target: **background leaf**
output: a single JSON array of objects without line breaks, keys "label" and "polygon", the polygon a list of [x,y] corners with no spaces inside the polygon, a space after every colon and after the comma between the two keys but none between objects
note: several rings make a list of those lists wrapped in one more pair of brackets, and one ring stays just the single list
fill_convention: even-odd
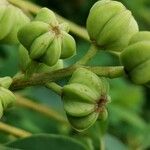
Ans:
[{"label": "background leaf", "polygon": [[15,141],[7,144],[7,146],[14,148],[19,148],[23,150],[30,150],[28,149],[35,150],[48,150],[46,149],[55,150],[59,150],[57,149],[66,150],[86,150],[86,148],[82,144],[75,140],[71,138],[59,135],[42,134],[40,135],[36,135],[26,138]]}]

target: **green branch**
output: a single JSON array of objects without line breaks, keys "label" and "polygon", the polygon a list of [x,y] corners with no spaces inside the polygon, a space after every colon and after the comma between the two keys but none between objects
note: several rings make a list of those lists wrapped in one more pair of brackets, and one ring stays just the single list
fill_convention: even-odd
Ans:
[{"label": "green branch", "polygon": [[91,45],[90,49],[89,49],[85,55],[86,56],[83,56],[80,60],[75,63],[78,65],[84,65],[88,63],[96,54],[98,50],[96,46],[92,45]]},{"label": "green branch", "polygon": [[114,78],[122,76],[124,73],[124,68],[122,66],[114,67],[99,67],[83,66],[73,65],[73,66],[66,68],[57,70],[49,73],[45,73],[35,74],[30,77],[32,78],[26,79],[24,75],[17,77],[16,76],[13,80],[13,82],[10,88],[11,90],[15,90],[24,88],[30,86],[40,85],[44,85],[50,82],[56,81],[64,78],[68,76],[71,76],[74,71],[79,67],[84,67],[92,71],[97,74],[97,75],[106,77],[110,78]]}]

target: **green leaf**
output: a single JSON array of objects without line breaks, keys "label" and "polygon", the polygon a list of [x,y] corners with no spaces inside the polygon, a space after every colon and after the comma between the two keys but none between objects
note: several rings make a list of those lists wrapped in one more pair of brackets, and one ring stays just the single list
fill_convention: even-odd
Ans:
[{"label": "green leaf", "polygon": [[106,149],[109,150],[127,150],[127,147],[118,139],[114,136],[110,135],[106,135],[105,140]]},{"label": "green leaf", "polygon": [[2,145],[0,145],[0,150],[20,150],[15,148],[6,147]]},{"label": "green leaf", "polygon": [[121,118],[121,120],[126,122],[131,125],[141,130],[143,130],[146,126],[146,124],[142,118],[135,113],[130,110],[126,109],[123,107],[116,104],[114,105],[115,104],[111,104],[109,108],[110,112],[114,113],[114,116],[116,116],[120,118]]},{"label": "green leaf", "polygon": [[28,149],[35,150],[48,150],[46,149],[55,150],[86,150],[86,148],[79,142],[74,139],[60,135],[46,134],[41,134],[39,135],[34,135],[30,137],[21,139],[13,142],[8,143],[7,146],[9,146],[15,148],[19,148],[23,150],[30,150]]}]

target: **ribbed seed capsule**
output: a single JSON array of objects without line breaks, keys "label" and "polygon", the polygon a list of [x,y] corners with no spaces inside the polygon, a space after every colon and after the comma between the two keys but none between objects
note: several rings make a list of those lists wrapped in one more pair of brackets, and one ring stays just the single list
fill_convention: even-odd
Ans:
[{"label": "ribbed seed capsule", "polygon": [[64,59],[72,56],[75,55],[75,50],[74,50],[76,46],[76,45],[75,41],[73,37],[67,33],[63,31],[62,34],[62,43],[61,47],[62,45],[61,54],[61,59]]},{"label": "ribbed seed capsule", "polygon": [[19,42],[17,36],[17,34],[18,30],[26,24],[29,23],[30,19],[18,8],[16,6],[15,11],[15,15],[14,13],[15,18],[12,19],[16,19],[15,20],[14,24],[10,32],[2,41],[2,43],[11,44],[18,44]]},{"label": "ribbed seed capsule", "polygon": [[62,96],[64,105],[64,109],[66,112],[68,119],[72,126],[72,127],[78,131],[82,131],[87,129],[94,124],[101,112],[102,113],[103,113],[102,109],[106,109],[105,106],[107,102],[109,88],[107,82],[106,84],[106,80],[99,78],[99,77],[90,71],[86,69],[82,68],[78,68],[73,74],[68,84],[63,87],[62,92]]},{"label": "ribbed seed capsule", "polygon": [[150,81],[150,45],[150,32],[140,32],[136,34],[131,38],[129,46],[126,48],[124,50],[121,54],[121,61],[124,67],[127,74],[130,78],[135,84],[145,84],[145,85],[149,83]]},{"label": "ribbed seed capsule", "polygon": [[34,21],[24,26],[19,30],[18,34],[18,38],[21,44],[30,52],[30,47],[32,47],[32,44],[36,38],[49,31],[49,25],[43,22],[38,21]]},{"label": "ribbed seed capsule", "polygon": [[1,28],[0,33],[0,42],[4,44],[17,44],[19,42],[17,38],[17,33],[20,28],[24,25],[28,23],[30,21],[29,19],[19,8],[15,7],[14,6],[7,3],[7,4],[0,5],[0,30]]},{"label": "ribbed seed capsule", "polygon": [[69,30],[67,23],[65,23],[59,24],[56,18],[54,13],[50,10],[46,8],[42,8],[32,22],[24,26],[18,33],[18,38],[21,43],[29,52],[30,58],[35,61],[43,63],[49,66],[53,66],[57,63],[59,59],[62,59],[70,57],[74,55],[76,50],[76,45],[74,39],[67,33]]},{"label": "ribbed seed capsule", "polygon": [[[32,60],[31,59],[29,56],[29,54],[27,50],[21,45],[19,47],[19,59],[20,57],[19,65],[22,72],[26,72],[31,63]],[[33,62],[37,64],[33,67],[37,67],[35,68],[34,68],[36,72],[34,73],[39,73],[50,72],[60,69],[64,68],[63,67],[63,60],[61,60],[59,59],[57,63],[53,66],[51,66],[51,67],[44,64],[43,63],[35,62]]]},{"label": "ribbed seed capsule", "polygon": [[3,15],[1,16],[0,23],[0,30],[1,28],[0,33],[0,40],[1,40],[7,36],[11,30],[15,22],[15,19],[17,18],[11,19],[14,17],[15,13],[15,8],[10,5],[6,6],[2,6],[3,8],[1,9],[4,9],[4,12],[2,12]]},{"label": "ribbed seed capsule", "polygon": [[31,59],[39,59],[40,56],[44,55],[44,54],[53,40],[54,39],[54,35],[49,33],[48,31],[47,33],[45,33],[36,38],[33,42],[30,48],[29,54],[30,54]]},{"label": "ribbed seed capsule", "polygon": [[138,26],[130,11],[126,10],[125,6],[124,6],[119,2],[115,1],[111,1],[103,0],[102,1],[98,1],[91,9],[89,15],[87,19],[87,28],[91,41],[92,41],[98,46],[105,50],[118,51],[122,51],[122,49],[128,45],[129,41],[132,36],[133,35],[138,32]]},{"label": "ribbed seed capsule", "polygon": [[19,66],[22,72],[25,72],[27,68],[31,61],[30,56],[29,58],[29,53],[28,52],[24,46],[20,44],[19,47]]},{"label": "ribbed seed capsule", "polygon": [[0,86],[1,86],[7,89],[9,88],[12,82],[12,78],[7,76],[7,77],[0,78]]},{"label": "ribbed seed capsule", "polygon": [[3,88],[5,87],[0,87],[0,119],[2,117],[3,113],[4,110],[12,105],[16,99],[13,93],[9,91],[10,90]]},{"label": "ribbed seed capsule", "polygon": [[120,12],[124,10],[125,10],[125,8],[122,3],[114,1],[107,1],[101,0],[103,1],[99,1],[94,4],[90,11],[89,15],[87,19],[87,29],[90,36],[91,40],[96,40],[96,38],[102,30],[107,22],[114,16]]},{"label": "ribbed seed capsule", "polygon": [[56,18],[54,13],[52,13],[54,12],[46,8],[42,8],[37,15],[34,20],[36,21],[40,21],[44,22],[48,24],[52,27],[58,25],[58,22]]},{"label": "ribbed seed capsule", "polygon": [[42,58],[41,60],[47,64],[48,66],[52,66],[55,65],[60,57],[61,53],[61,41],[60,37],[56,38],[58,37],[54,38],[52,42],[47,49],[46,53],[45,54]]}]

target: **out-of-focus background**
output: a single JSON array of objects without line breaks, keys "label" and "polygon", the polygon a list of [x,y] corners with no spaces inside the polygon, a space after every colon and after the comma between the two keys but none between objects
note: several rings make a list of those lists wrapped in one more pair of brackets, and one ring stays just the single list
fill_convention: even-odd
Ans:
[{"label": "out-of-focus background", "polygon": [[[112,98],[111,104],[109,104],[108,109],[109,115],[107,123],[106,121],[107,126],[105,138],[105,146],[107,150],[127,150],[125,149],[141,150],[148,149],[150,144],[150,91],[148,88],[134,85],[125,77],[123,78],[109,80],[110,84],[110,94]],[[98,122],[91,128],[84,133],[80,134],[60,123],[50,118],[46,117],[41,114],[28,109],[22,107],[14,106],[14,107],[6,111],[2,119],[2,121],[31,132],[34,133],[50,133],[66,135],[75,138],[81,142],[81,141],[92,149],[99,149],[99,130],[100,122]],[[97,0],[31,0],[36,4],[52,9],[60,15],[80,25],[85,26],[89,10],[96,1]],[[44,87],[37,86],[27,88],[18,92],[27,97],[38,103],[45,104],[51,107],[59,112],[65,116],[61,100],[59,96]],[[0,77],[8,75],[12,76],[16,74],[19,69],[18,64],[19,60],[18,55],[18,51],[17,46],[0,45]],[[131,10],[137,21],[141,30],[150,30],[150,0],[120,0],[127,8]],[[95,65],[103,65],[101,66],[119,65],[119,61],[118,58],[110,54],[104,52],[100,52],[90,64]],[[73,35],[75,37],[77,44],[77,55],[74,57],[65,61],[66,66],[67,65],[71,64],[80,58],[87,50],[90,44],[80,38]],[[0,132],[0,143],[6,143],[16,139],[16,137]],[[68,79],[65,81],[58,81],[62,86]]]}]

